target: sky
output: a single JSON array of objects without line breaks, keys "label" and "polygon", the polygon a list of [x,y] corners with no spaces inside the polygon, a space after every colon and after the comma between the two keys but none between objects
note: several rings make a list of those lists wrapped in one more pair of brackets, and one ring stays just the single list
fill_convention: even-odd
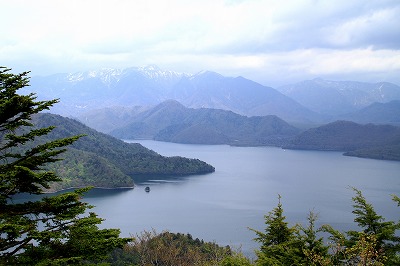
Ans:
[{"label": "sky", "polygon": [[12,68],[13,72],[31,71],[31,76],[78,72],[103,68],[123,68],[156,65],[162,69],[195,74],[205,70],[214,71],[226,76],[242,76],[268,86],[278,86],[308,79],[321,78],[332,80],[353,80],[371,82],[389,81],[400,85],[400,0],[189,0],[0,0],[0,65]]}]

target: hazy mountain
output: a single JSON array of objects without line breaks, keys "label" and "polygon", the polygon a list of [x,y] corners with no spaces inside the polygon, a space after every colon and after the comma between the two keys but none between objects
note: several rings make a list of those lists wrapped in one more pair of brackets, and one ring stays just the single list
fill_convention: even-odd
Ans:
[{"label": "hazy mountain", "polygon": [[342,119],[356,122],[365,124],[365,123],[388,124],[396,125],[400,125],[400,100],[391,101],[386,103],[374,103],[362,109],[352,113],[345,115],[341,117]]},{"label": "hazy mountain", "polygon": [[292,98],[304,106],[318,113],[334,116],[350,113],[365,107],[375,102],[385,103],[394,100],[400,100],[400,87],[394,84],[385,82],[375,83],[370,83],[350,81],[331,81],[320,79],[314,79],[280,87],[277,89],[282,93]]},{"label": "hazy mountain", "polygon": [[177,100],[187,107],[195,108],[204,107],[230,110],[240,114],[249,116],[260,115],[276,115],[288,121],[305,122],[320,121],[321,117],[290,98],[272,88],[267,87],[242,77],[232,78],[223,76],[217,73],[206,71],[191,75],[162,70],[154,66],[139,68],[130,68],[121,70],[107,69],[70,74],[60,74],[44,77],[32,77],[31,86],[25,89],[28,92],[36,92],[41,99],[60,98],[61,102],[52,108],[52,112],[66,116],[82,116],[87,111],[116,106],[128,107],[137,106],[153,106],[169,99]]},{"label": "hazy mountain", "polygon": [[309,110],[295,101],[272,88],[264,86],[260,84],[242,77],[225,77],[215,72],[205,71],[190,77],[183,77],[174,89],[174,94],[172,98],[191,108],[208,108],[229,110],[242,115],[252,116],[276,115],[286,121],[307,122],[321,120],[321,116]]},{"label": "hazy mountain", "polygon": [[250,117],[242,116],[226,110],[203,108],[198,109],[188,108],[177,102],[171,100],[162,103],[153,108],[142,113],[135,117],[127,126],[114,130],[110,134],[116,137],[124,139],[146,138],[172,142],[185,143],[208,144],[252,145],[281,145],[289,138],[297,134],[299,130],[288,124],[276,116],[264,116]]},{"label": "hazy mountain", "polygon": [[81,72],[70,74],[65,73],[42,77],[32,77],[30,87],[24,89],[30,92],[34,92],[38,94],[39,98],[50,99],[59,98],[61,102],[52,108],[52,112],[68,116],[76,116],[84,111],[113,106],[122,106],[126,107],[152,105],[168,99],[165,95],[185,74],[162,70],[154,66],[149,66],[145,67],[121,69],[104,69],[96,71]]},{"label": "hazy mountain", "polygon": [[[400,87],[394,84],[382,82],[373,84],[369,83],[350,81],[330,81],[319,79],[310,80],[274,89],[241,77],[226,77],[214,72],[204,71],[193,75],[163,70],[155,66],[121,69],[106,69],[68,74],[60,74],[44,77],[32,77],[31,86],[23,89],[27,92],[36,92],[40,99],[50,99],[59,98],[61,102],[53,107],[52,112],[71,117],[77,117],[81,120],[93,117],[93,110],[105,108],[142,106],[146,107],[153,106],[170,99],[178,101],[188,108],[208,108],[229,110],[242,115],[253,116],[276,115],[286,121],[306,124],[320,123],[339,118],[343,115],[357,111],[375,102],[385,103],[394,100],[400,100]],[[91,119],[93,125],[96,119]]]},{"label": "hazy mountain", "polygon": [[213,172],[214,168],[206,163],[196,159],[189,159],[181,157],[165,157],[136,143],[127,143],[105,134],[96,131],[75,120],[52,114],[40,114],[34,117],[33,122],[39,128],[56,125],[56,128],[41,140],[51,140],[83,134],[86,135],[69,147],[67,152],[61,156],[66,160],[52,164],[50,169],[60,173],[64,180],[63,183],[59,183],[54,185],[53,189],[60,189],[73,186],[119,187],[132,186],[135,179],[145,176],[187,175]]},{"label": "hazy mountain", "polygon": [[86,125],[99,131],[104,133],[108,133],[114,129],[119,128],[124,126],[136,116],[146,110],[150,108],[148,107],[137,106],[133,107],[127,107],[115,106],[113,107],[107,107],[99,109],[95,109],[83,112],[76,117],[77,119]]},{"label": "hazy mountain", "polygon": [[285,148],[292,149],[326,150],[347,151],[349,155],[371,158],[384,159],[400,160],[400,128],[389,125],[375,125],[371,124],[363,125],[347,121],[337,121],[332,123],[305,131],[294,138]]}]

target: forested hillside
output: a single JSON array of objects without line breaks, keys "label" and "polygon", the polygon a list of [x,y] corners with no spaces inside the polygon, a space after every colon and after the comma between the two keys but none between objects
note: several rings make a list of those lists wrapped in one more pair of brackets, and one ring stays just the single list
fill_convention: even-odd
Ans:
[{"label": "forested hillside", "polygon": [[181,157],[164,157],[146,148],[139,144],[133,143],[129,144],[102,133],[100,133],[88,127],[77,121],[60,116],[46,113],[48,114],[40,114],[34,117],[33,121],[36,126],[40,128],[53,125],[57,127],[41,141],[82,134],[86,135],[74,143],[62,157],[66,159],[56,163],[50,168],[57,172],[63,177],[64,182],[53,186],[53,189],[58,189],[77,186],[118,187],[132,186],[136,176],[150,175],[155,176],[182,175],[199,174],[213,172],[214,168],[210,165],[197,159],[189,159]]},{"label": "forested hillside", "polygon": [[171,100],[163,103],[134,117],[128,125],[112,131],[111,135],[123,139],[146,138],[169,142],[199,144],[217,144],[240,145],[254,146],[261,145],[270,145],[279,146],[298,133],[298,129],[290,125],[281,119],[275,116],[266,116],[248,117],[239,115],[230,111],[206,108],[194,109],[185,107],[176,101]]},{"label": "forested hillside", "polygon": [[356,156],[368,158],[394,160],[400,160],[400,128],[388,125],[372,125],[374,124],[361,125],[353,122],[343,121],[338,121],[319,127],[310,129],[300,134],[291,141],[285,148],[292,149],[326,150],[347,152],[346,155]]}]

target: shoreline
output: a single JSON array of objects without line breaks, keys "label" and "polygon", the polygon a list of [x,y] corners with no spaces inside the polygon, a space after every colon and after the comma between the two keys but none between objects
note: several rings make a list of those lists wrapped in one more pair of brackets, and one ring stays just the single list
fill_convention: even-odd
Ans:
[{"label": "shoreline", "polygon": [[137,186],[135,184],[134,186],[124,187],[100,187],[94,186],[76,187],[72,187],[64,188],[59,190],[51,191],[43,191],[42,195],[43,194],[52,194],[62,192],[68,190],[73,190],[80,189],[84,188],[91,187],[91,189],[97,189],[110,190],[127,189],[133,189]]}]

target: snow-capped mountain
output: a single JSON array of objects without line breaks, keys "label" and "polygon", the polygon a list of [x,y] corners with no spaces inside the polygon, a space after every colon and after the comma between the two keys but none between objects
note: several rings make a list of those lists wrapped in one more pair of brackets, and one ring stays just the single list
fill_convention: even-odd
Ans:
[{"label": "snow-capped mountain", "polygon": [[186,74],[173,71],[169,71],[163,70],[154,65],[148,65],[150,66],[139,67],[135,67],[124,69],[103,68],[98,70],[94,70],[83,72],[70,73],[66,75],[66,80],[74,83],[82,81],[86,79],[99,79],[105,84],[110,85],[119,82],[121,78],[125,77],[133,73],[139,73],[148,78],[157,81],[165,81],[169,80],[172,81],[178,79],[183,76],[190,76]]},{"label": "snow-capped mountain", "polygon": [[84,72],[71,73],[66,76],[67,81],[75,83],[82,81],[85,79],[94,78],[99,78],[102,82],[106,84],[110,84],[113,82],[118,82],[120,78],[123,74],[125,70],[108,68],[103,68],[103,69]]},{"label": "snow-capped mountain", "polygon": [[135,67],[124,69],[116,69],[106,68],[82,72],[58,74],[42,77],[32,77],[30,87],[26,88],[30,92],[36,92],[40,98],[49,99],[59,98],[60,102],[52,111],[60,114],[72,116],[84,110],[88,110],[105,107],[116,106],[153,105],[158,103],[166,99],[165,91],[169,91],[181,78],[189,75],[170,71],[164,71],[155,66],[149,66],[145,67]]},{"label": "snow-capped mountain", "polygon": [[36,92],[40,98],[52,99],[59,98],[61,102],[53,108],[52,112],[70,116],[76,116],[85,111],[107,107],[118,106],[126,107],[139,106],[153,106],[170,99],[179,101],[187,107],[196,108],[206,107],[218,109],[231,110],[242,115],[276,115],[289,121],[312,121],[319,119],[318,115],[310,111],[288,97],[271,88],[241,77],[225,77],[217,73],[209,71],[203,71],[193,75],[189,74],[163,70],[156,66],[152,65],[144,67],[135,67],[124,69],[106,69],[68,74],[60,74],[44,77],[33,77],[29,88],[30,92]]}]

